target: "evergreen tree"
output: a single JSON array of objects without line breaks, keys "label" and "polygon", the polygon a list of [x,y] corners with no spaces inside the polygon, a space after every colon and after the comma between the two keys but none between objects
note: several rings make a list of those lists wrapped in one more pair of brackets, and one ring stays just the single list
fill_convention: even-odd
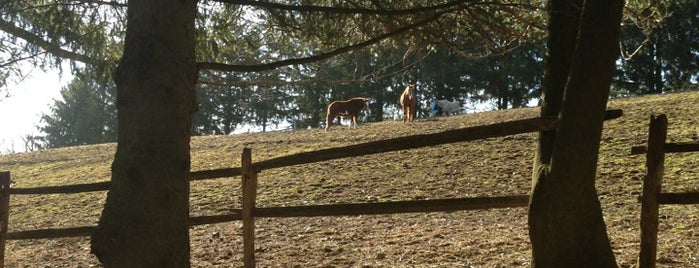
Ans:
[{"label": "evergreen tree", "polygon": [[116,126],[115,87],[105,75],[98,75],[94,69],[87,68],[82,72],[76,74],[72,82],[61,90],[61,100],[55,100],[51,108],[51,113],[42,115],[43,125],[37,128],[45,134],[37,140],[42,140],[43,147],[51,148],[102,143],[116,141]]},{"label": "evergreen tree", "polygon": [[614,88],[610,94],[617,97],[644,94],[656,94],[666,92],[698,89],[695,79],[699,72],[699,33],[695,30],[699,25],[699,4],[695,1],[663,1],[647,7],[637,2],[631,6],[641,10],[622,25],[622,35],[621,42],[623,54],[621,63],[615,74]]},{"label": "evergreen tree", "polygon": [[196,92],[199,105],[198,110],[194,113],[193,118],[192,127],[193,135],[227,135],[232,133],[244,122],[245,112],[247,108],[247,103],[245,100],[245,88],[234,86],[229,86],[219,83],[208,83],[204,84],[198,84]]}]

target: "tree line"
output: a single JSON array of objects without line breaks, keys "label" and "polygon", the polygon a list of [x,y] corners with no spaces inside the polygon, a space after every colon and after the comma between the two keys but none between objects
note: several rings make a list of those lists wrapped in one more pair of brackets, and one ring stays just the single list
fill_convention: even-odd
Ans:
[{"label": "tree line", "polygon": [[[528,25],[519,20],[522,30],[510,32],[506,36],[526,35],[499,43],[492,39],[487,51],[476,51],[483,41],[461,44],[456,34],[446,42],[419,43],[395,41],[390,44],[383,43],[339,55],[328,61],[304,66],[291,66],[265,72],[219,73],[213,71],[201,73],[196,91],[199,107],[193,118],[193,135],[221,135],[230,134],[245,127],[264,131],[284,126],[294,129],[319,128],[322,124],[326,107],[331,101],[360,96],[371,97],[370,111],[363,120],[374,122],[393,119],[397,114],[397,97],[407,83],[417,82],[422,117],[426,116],[430,103],[437,99],[457,100],[472,108],[477,104],[495,109],[522,108],[540,97],[545,46],[541,29],[543,25]],[[622,25],[621,52],[611,90],[612,98],[696,89],[696,76],[699,70],[699,36],[693,31],[698,25],[699,4],[688,1],[672,3],[660,10],[647,7],[638,14],[627,15],[627,22]],[[29,138],[36,148],[50,148],[110,142],[116,141],[116,87],[110,77],[111,70],[88,65],[75,71],[75,79],[61,91],[62,99],[56,100],[37,127],[42,134]],[[264,58],[268,52],[263,48],[269,44],[281,47],[297,45],[284,34],[263,34],[265,28],[274,26],[258,24],[228,25],[235,31],[257,33],[245,35],[252,46],[244,51],[248,58]],[[223,37],[220,31],[211,31],[204,34],[219,37],[199,44],[214,55],[242,54],[237,46],[228,46],[218,38],[238,38],[242,36]],[[323,26],[294,21],[300,27],[318,28]],[[226,20],[218,17],[223,13],[212,13],[211,20]],[[291,23],[289,18],[280,18],[278,23]],[[245,15],[254,20],[255,15],[249,11]],[[430,38],[416,34],[415,38]],[[538,13],[534,18],[545,16]],[[242,24],[250,21],[237,21]]]}]

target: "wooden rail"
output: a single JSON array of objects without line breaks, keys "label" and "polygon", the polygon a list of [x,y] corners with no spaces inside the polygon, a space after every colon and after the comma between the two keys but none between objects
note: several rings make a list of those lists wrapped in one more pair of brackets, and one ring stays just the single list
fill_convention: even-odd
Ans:
[{"label": "wooden rail", "polygon": [[253,213],[255,217],[306,217],[329,216],[348,216],[367,215],[390,214],[408,213],[431,212],[446,212],[468,210],[474,210],[498,208],[522,207],[527,206],[529,199],[529,195],[520,195],[518,196],[480,197],[468,198],[441,199],[427,200],[399,201],[372,203],[358,203],[304,206],[290,207],[277,207],[255,208]]},{"label": "wooden rail", "polygon": [[[263,170],[344,158],[409,149],[459,142],[548,130],[555,128],[557,120],[553,118],[532,118],[480,126],[470,127],[436,133],[395,138],[367,143],[300,153],[261,161],[253,164],[255,170],[259,172]],[[110,181],[70,185],[23,188],[10,188],[10,194],[63,194],[100,191],[105,191],[109,189]],[[232,177],[237,177],[242,175],[241,167],[235,168],[225,168],[190,172],[189,179],[194,181]],[[607,110],[604,119],[614,119],[622,116],[623,110]]]},{"label": "wooden rail", "polygon": [[[255,170],[259,172],[263,170],[331,160],[351,157],[355,157],[373,154],[438,145],[512,135],[556,129],[557,118],[549,118],[536,118],[517,120],[487,125],[470,127],[446,131],[438,133],[416,135],[389,139],[336,148],[332,148],[308,152],[304,152],[257,162],[253,164]],[[608,110],[605,114],[605,120],[618,118],[623,115],[623,110]]]},{"label": "wooden rail", "polygon": [[[79,193],[100,191],[104,191],[108,190],[111,183],[110,181],[105,181],[101,182],[69,185],[23,188],[10,188],[8,193],[17,195],[44,194],[64,194]],[[190,172],[190,181],[195,181],[219,178],[241,176],[240,168],[225,168],[219,169],[209,170]]]},{"label": "wooden rail", "polygon": [[[529,199],[527,195],[424,200],[321,205],[285,207],[256,207],[257,174],[263,170],[344,158],[452,143],[556,129],[556,118],[532,118],[481,126],[470,127],[431,134],[427,134],[396,138],[310,152],[305,152],[251,163],[251,149],[245,148],[242,155],[240,168],[228,168],[190,172],[189,181],[242,176],[242,209],[234,209],[230,214],[190,217],[190,226],[227,222],[239,220],[243,221],[243,238],[244,246],[243,259],[245,267],[255,267],[254,250],[254,217],[302,217],[368,215],[381,214],[435,212],[469,210],[526,206]],[[10,172],[0,172],[0,248],[0,267],[4,267],[4,247],[7,240],[59,238],[89,236],[97,226],[88,226],[65,228],[31,230],[8,232],[7,223],[9,212],[9,198],[11,194],[25,195],[91,192],[108,190],[110,182],[101,182],[61,186],[54,186],[31,188],[10,188]],[[613,119],[622,116],[622,110],[608,110],[604,119]]]}]

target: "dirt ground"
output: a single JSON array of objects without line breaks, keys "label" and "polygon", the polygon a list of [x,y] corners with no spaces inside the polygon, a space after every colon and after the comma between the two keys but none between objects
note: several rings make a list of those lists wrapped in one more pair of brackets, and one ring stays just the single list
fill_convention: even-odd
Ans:
[{"label": "dirt ground", "polygon": [[[531,265],[526,207],[487,210],[341,217],[257,218],[256,223],[256,260],[259,267],[525,267]],[[392,152],[270,170],[259,174],[257,207],[372,202],[528,194],[536,134],[526,134]],[[640,192],[645,171],[643,155],[630,155],[631,147],[646,144],[649,115],[653,113],[667,113],[669,120],[668,142],[699,141],[699,91],[612,100],[609,109],[624,109],[624,116],[605,123],[596,185],[615,256],[620,267],[634,267],[637,262],[639,247]],[[195,137],[192,141],[192,171],[239,166],[242,148],[252,148],[253,162],[294,153],[398,137],[534,117],[538,115],[537,107],[420,120],[407,124],[396,121],[360,124],[358,129],[349,130],[336,126],[326,133],[321,129],[219,136]],[[109,180],[109,168],[114,151],[113,143],[12,155],[0,156],[0,170],[12,171],[13,187],[29,187],[70,184]],[[106,194],[102,193],[12,197],[9,231],[78,226],[96,224]],[[674,206],[661,206],[658,252],[658,267],[699,267],[699,205]],[[91,254],[87,237],[66,239],[9,241],[6,250],[6,267],[100,267]],[[242,227],[240,221],[193,227],[190,232],[192,267],[242,267]],[[191,216],[223,214],[240,207],[240,178],[225,178],[191,183]],[[699,153],[667,155],[664,190],[669,191],[699,191]]]}]

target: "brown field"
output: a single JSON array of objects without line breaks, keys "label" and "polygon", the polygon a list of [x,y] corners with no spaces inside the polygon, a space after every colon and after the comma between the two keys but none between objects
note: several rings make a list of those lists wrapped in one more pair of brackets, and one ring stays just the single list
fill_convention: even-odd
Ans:
[{"label": "brown field", "polygon": [[[256,259],[259,267],[525,267],[530,265],[530,247],[528,237],[526,207],[440,213],[331,217],[287,218],[261,218],[256,220]],[[399,151],[264,171],[259,176],[258,207],[490,196],[520,195],[529,193],[532,161],[536,134],[527,134]],[[631,147],[646,144],[649,115],[664,112],[669,118],[668,142],[699,141],[699,91],[611,100],[609,109],[624,109],[624,116],[605,123],[596,185],[614,252],[620,267],[634,267],[638,256],[640,207],[637,199],[641,191],[645,159],[643,155],[630,155]],[[421,120],[408,124],[397,121],[360,124],[358,129],[347,130],[336,126],[326,133],[321,129],[192,138],[192,171],[240,166],[240,156],[244,147],[252,148],[253,162],[296,153],[392,138],[533,117],[538,116],[538,108],[526,108]],[[0,156],[0,170],[10,170],[15,188],[74,184],[109,180],[114,143]],[[93,225],[97,222],[105,196],[104,192],[66,195],[12,196],[9,231]],[[699,205],[673,206],[661,206],[658,254],[658,267],[699,267]],[[100,267],[95,258],[89,254],[89,238],[64,239],[7,241],[6,267]],[[190,230],[192,267],[242,267],[241,222],[196,226]],[[192,182],[191,216],[223,214],[240,207],[240,178]],[[665,191],[699,191],[699,153],[667,154],[664,187]]]}]

